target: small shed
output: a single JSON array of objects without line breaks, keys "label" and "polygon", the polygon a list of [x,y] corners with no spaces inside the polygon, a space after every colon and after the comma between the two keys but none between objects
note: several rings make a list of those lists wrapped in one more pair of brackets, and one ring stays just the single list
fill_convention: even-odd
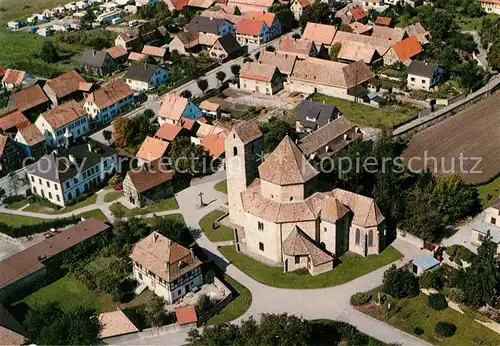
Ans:
[{"label": "small shed", "polygon": [[182,326],[183,325],[187,325],[192,324],[196,325],[197,321],[196,311],[194,306],[193,305],[189,305],[184,307],[176,308],[175,311],[178,325]]},{"label": "small shed", "polygon": [[411,268],[413,273],[418,276],[422,275],[424,272],[435,269],[439,266],[440,262],[431,255],[430,254],[426,254],[422,256],[415,259]]}]

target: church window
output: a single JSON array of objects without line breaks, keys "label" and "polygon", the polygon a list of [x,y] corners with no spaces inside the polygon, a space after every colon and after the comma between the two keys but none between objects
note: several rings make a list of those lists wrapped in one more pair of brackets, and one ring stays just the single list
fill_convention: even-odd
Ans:
[{"label": "church window", "polygon": [[258,222],[258,230],[264,230],[264,224],[262,222]]},{"label": "church window", "polygon": [[233,147],[233,156],[237,156],[238,155],[238,151],[237,147]]},{"label": "church window", "polygon": [[360,244],[360,237],[361,239],[360,230],[358,229],[356,229],[355,238],[355,244],[358,245]]}]

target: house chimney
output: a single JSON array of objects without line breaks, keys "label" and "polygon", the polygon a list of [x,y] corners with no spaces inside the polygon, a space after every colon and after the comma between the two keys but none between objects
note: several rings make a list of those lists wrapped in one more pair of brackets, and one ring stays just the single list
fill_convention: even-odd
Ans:
[{"label": "house chimney", "polygon": [[155,243],[157,242],[159,236],[158,233],[154,232],[153,234],[153,238]]},{"label": "house chimney", "polygon": [[195,260],[196,259],[193,248],[191,248],[189,249],[190,253],[190,254],[193,260]]},{"label": "house chimney", "polygon": [[70,162],[76,165],[76,159],[74,155],[70,154],[68,157]]}]

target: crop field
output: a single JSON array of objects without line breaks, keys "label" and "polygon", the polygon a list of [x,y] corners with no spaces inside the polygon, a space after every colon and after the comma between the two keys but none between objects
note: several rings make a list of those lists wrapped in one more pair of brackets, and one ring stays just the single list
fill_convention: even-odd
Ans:
[{"label": "crop field", "polygon": [[414,171],[426,168],[434,174],[439,175],[454,173],[459,173],[466,182],[473,183],[479,183],[484,182],[498,174],[500,169],[500,92],[497,91],[494,95],[464,110],[453,116],[414,135],[403,155],[407,167]]}]

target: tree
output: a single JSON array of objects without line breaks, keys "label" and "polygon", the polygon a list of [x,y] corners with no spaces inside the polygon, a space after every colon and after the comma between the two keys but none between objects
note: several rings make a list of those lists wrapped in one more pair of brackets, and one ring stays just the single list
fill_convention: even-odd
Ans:
[{"label": "tree", "polygon": [[337,61],[337,57],[340,50],[342,46],[340,42],[337,42],[331,46],[330,53],[330,59],[333,61]]},{"label": "tree", "polygon": [[222,84],[226,77],[226,73],[223,71],[219,71],[216,73],[216,77],[220,84]]},{"label": "tree", "polygon": [[205,79],[198,79],[197,81],[197,85],[200,90],[201,90],[204,95],[205,93],[205,92],[208,88],[208,81]]},{"label": "tree", "polygon": [[80,307],[65,313],[55,302],[49,304],[34,308],[29,310],[23,325],[28,344],[55,345],[89,345],[98,343],[98,336],[102,326],[93,311]]},{"label": "tree", "polygon": [[261,125],[261,130],[264,136],[264,152],[268,153],[273,151],[276,146],[280,143],[283,138],[288,134],[293,140],[296,135],[294,128],[287,122],[281,119],[275,119]]},{"label": "tree", "polygon": [[189,99],[192,97],[192,94],[190,90],[186,89],[182,91],[180,95],[182,97]]},{"label": "tree", "polygon": [[478,253],[471,265],[466,271],[465,281],[463,289],[467,297],[467,302],[471,305],[479,307],[488,304],[492,305],[499,296],[500,274],[500,261],[496,256],[497,245],[493,243],[489,232],[483,239],[481,244],[478,248]]},{"label": "tree", "polygon": [[130,119],[122,116],[118,116],[113,123],[113,139],[115,144],[118,148],[122,148],[126,147],[128,143],[135,135],[133,130],[134,126],[134,122]]},{"label": "tree", "polygon": [[236,64],[232,64],[230,68],[232,73],[233,73],[235,79],[238,78],[239,73],[241,69],[241,66]]},{"label": "tree", "polygon": [[271,52],[275,52],[276,50],[277,49],[273,46],[271,45],[267,45],[269,46],[266,46],[265,50]]},{"label": "tree", "polygon": [[479,66],[478,66],[476,60],[472,60],[459,66],[456,73],[458,81],[461,87],[469,89],[473,91],[477,90],[485,84],[486,78],[486,72]]},{"label": "tree", "polygon": [[160,297],[154,294],[153,296],[146,305],[145,308],[146,313],[145,315],[147,324],[148,324],[154,327],[158,327],[167,324],[167,314],[165,310],[165,301]]},{"label": "tree", "polygon": [[115,256],[110,257],[98,257],[93,261],[88,263],[83,269],[88,280],[93,282],[96,288],[102,292],[110,294],[116,302],[122,298],[122,294],[120,286],[126,277],[128,272],[128,268],[127,263]]},{"label": "tree", "polygon": [[88,25],[95,21],[96,17],[91,7],[89,7],[82,18],[80,22],[82,26]]},{"label": "tree", "polygon": [[169,157],[171,161],[171,165],[175,171],[181,174],[197,175],[206,174],[208,173],[206,165],[207,154],[202,147],[195,144],[190,141],[189,137],[177,137],[172,143]]},{"label": "tree", "polygon": [[292,12],[289,6],[282,4],[278,3],[274,3],[270,8],[269,6],[268,12],[275,13],[278,20],[280,24],[283,33],[290,31],[297,26],[297,21],[296,21]]},{"label": "tree", "polygon": [[155,112],[151,109],[147,108],[149,109],[145,109],[143,113],[144,116],[151,120],[152,119],[155,117]]},{"label": "tree", "polygon": [[418,280],[412,273],[407,270],[402,268],[398,268],[393,264],[389,269],[384,272],[383,279],[383,292],[387,293],[392,296],[396,298],[413,297],[419,295],[419,285]]},{"label": "tree", "polygon": [[209,296],[206,294],[202,294],[198,299],[198,300],[195,306],[196,314],[199,318],[211,310],[214,306],[215,305],[215,301],[211,300]]},{"label": "tree", "polygon": [[151,228],[166,237],[173,241],[186,247],[190,246],[193,241],[191,234],[188,228],[183,224],[173,220],[160,217],[155,217],[151,223]]},{"label": "tree", "polygon": [[493,43],[493,44],[488,51],[487,60],[489,64],[490,67],[494,70],[500,70],[500,38],[497,42]]},{"label": "tree", "polygon": [[43,60],[47,63],[51,64],[57,62],[59,59],[59,55],[56,48],[54,44],[51,40],[46,40],[43,45],[41,49],[41,53],[40,55],[42,59]]},{"label": "tree", "polygon": [[107,130],[103,130],[103,136],[106,141],[108,141],[109,144],[111,144],[111,140],[113,135],[112,132],[113,131]]},{"label": "tree", "polygon": [[300,18],[300,25],[303,31],[306,26],[308,22],[318,23],[323,24],[332,24],[332,12],[329,7],[328,3],[316,2],[306,8]]}]

